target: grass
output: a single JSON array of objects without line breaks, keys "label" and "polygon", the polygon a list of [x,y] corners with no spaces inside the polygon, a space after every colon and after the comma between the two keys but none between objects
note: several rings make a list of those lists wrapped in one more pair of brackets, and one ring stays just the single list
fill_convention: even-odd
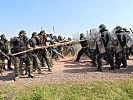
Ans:
[{"label": "grass", "polygon": [[9,98],[12,100],[133,100],[133,80],[119,80],[115,81],[96,81],[88,83],[78,82],[73,82],[58,84],[48,84],[34,85],[30,85],[20,89],[14,88],[16,87],[5,86],[1,87],[0,94],[0,100],[4,100],[4,97]]}]

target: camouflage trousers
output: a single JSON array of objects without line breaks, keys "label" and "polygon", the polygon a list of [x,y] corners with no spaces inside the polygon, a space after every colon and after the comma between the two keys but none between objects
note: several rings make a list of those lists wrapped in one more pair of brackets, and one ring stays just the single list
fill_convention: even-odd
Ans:
[{"label": "camouflage trousers", "polygon": [[31,75],[33,73],[33,69],[32,62],[27,55],[22,55],[24,56],[17,56],[13,57],[14,69],[15,75],[16,76],[14,77],[19,76],[20,72],[20,62],[25,63],[27,71],[28,71],[28,75]]},{"label": "camouflage trousers", "polygon": [[53,63],[51,58],[48,52],[49,51],[44,50],[42,53],[42,55],[45,60],[48,67],[48,70],[51,71],[53,67]]}]

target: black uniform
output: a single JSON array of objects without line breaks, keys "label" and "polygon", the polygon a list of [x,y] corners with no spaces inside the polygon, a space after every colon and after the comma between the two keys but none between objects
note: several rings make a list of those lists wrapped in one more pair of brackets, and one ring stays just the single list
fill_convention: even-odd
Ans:
[{"label": "black uniform", "polygon": [[[121,51],[116,53],[115,56],[115,61],[117,68],[124,67],[122,68],[126,68],[127,67],[126,54],[126,37],[123,33],[123,31],[117,31],[116,33],[118,40],[119,44],[121,47],[122,48]],[[120,65],[123,64],[122,66]]]},{"label": "black uniform", "polygon": [[100,29],[99,34],[100,32],[99,36],[97,33],[98,37],[97,39],[96,37],[96,42],[97,40],[96,45],[96,49],[94,50],[93,59],[93,64],[96,65],[97,65],[97,71],[103,72],[101,71],[103,71],[102,67],[104,66],[102,64],[104,57],[106,61],[107,59],[107,61],[110,65],[111,67],[109,68],[114,70],[114,63],[113,58],[110,53],[110,39],[112,38],[110,38],[108,30],[107,30],[105,25],[103,24],[102,23],[99,27]]},{"label": "black uniform", "polygon": [[111,38],[110,35],[108,31],[109,30],[102,30],[100,31],[102,39],[105,49],[105,51],[106,51],[104,56],[106,57],[104,57],[105,59],[110,65],[111,66],[110,69],[114,69],[114,62],[113,57],[111,53],[111,49],[110,44],[111,40],[110,42]]},{"label": "black uniform", "polygon": [[76,62],[77,60],[77,63],[80,59],[80,58],[84,52],[89,58],[89,51],[88,53],[89,48],[88,50],[88,44],[87,39],[86,41],[84,36],[80,36],[80,37],[81,42],[80,40],[81,47],[82,47],[78,53],[77,57],[75,61]]}]

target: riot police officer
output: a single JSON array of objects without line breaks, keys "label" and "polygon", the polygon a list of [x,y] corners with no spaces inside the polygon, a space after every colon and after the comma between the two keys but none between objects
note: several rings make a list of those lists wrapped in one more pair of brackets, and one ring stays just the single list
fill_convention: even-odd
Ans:
[{"label": "riot police officer", "polygon": [[78,53],[76,60],[73,62],[79,62],[80,58],[84,52],[89,58],[89,54],[88,49],[89,51],[88,47],[88,43],[83,33],[80,34],[80,38],[81,42],[80,40],[81,47],[82,47]]},{"label": "riot police officer", "polygon": [[105,53],[104,57],[106,61],[110,64],[110,68],[108,69],[114,70],[115,69],[113,56],[111,54],[111,48],[110,44],[111,40],[110,42],[111,38],[110,34],[106,28],[107,27],[103,24],[102,23],[99,27],[101,36],[105,49]]},{"label": "riot police officer", "polygon": [[[118,47],[120,48],[116,48],[115,59],[116,66],[119,70],[121,67],[123,68],[126,68],[127,67],[126,54],[126,37],[124,32],[121,26],[117,26],[115,29],[115,31],[118,41]],[[121,66],[122,63],[124,65]]]},{"label": "riot police officer", "polygon": [[108,69],[114,70],[115,68],[114,67],[114,63],[113,58],[110,53],[110,38],[108,30],[107,30],[105,25],[103,24],[102,23],[99,27],[99,32],[96,32],[95,35],[96,45],[96,49],[94,50],[93,61],[94,64],[97,64],[97,71],[103,72],[103,68],[101,67],[103,67],[102,63],[104,58],[107,58],[104,60],[107,60],[111,67]]}]

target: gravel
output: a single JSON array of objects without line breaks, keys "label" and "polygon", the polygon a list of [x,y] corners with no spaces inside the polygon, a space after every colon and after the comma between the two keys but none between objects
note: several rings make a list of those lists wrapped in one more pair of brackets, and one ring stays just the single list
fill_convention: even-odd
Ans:
[{"label": "gravel", "polygon": [[32,78],[27,78],[27,76],[22,76],[18,81],[14,81],[13,79],[13,75],[14,75],[12,71],[10,71],[4,72],[4,75],[2,76],[0,76],[0,84],[3,85],[14,85],[18,87],[27,85],[28,84],[32,84],[49,83],[55,84],[58,83],[64,83],[72,81],[84,82],[97,81],[110,81],[114,80],[131,79],[133,78],[133,57],[130,57],[131,60],[128,60],[128,68],[126,69],[118,69],[115,71],[109,70],[109,65],[105,65],[105,61],[104,64],[104,68],[103,66],[104,72],[98,72],[96,71],[96,67],[91,67],[91,61],[86,57],[82,57],[80,61],[81,62],[74,62],[75,57],[65,57],[65,58],[58,61],[54,61],[54,67],[52,72],[48,72],[47,69],[48,68],[42,68],[43,74],[40,74],[40,75],[36,73],[35,74],[36,77],[31,79]]}]

